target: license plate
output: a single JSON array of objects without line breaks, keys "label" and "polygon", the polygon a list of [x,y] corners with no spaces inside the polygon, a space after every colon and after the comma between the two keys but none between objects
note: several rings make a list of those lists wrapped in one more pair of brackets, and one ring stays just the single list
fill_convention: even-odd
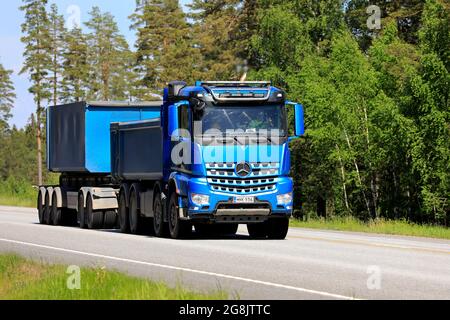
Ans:
[{"label": "license plate", "polygon": [[255,203],[255,197],[249,196],[237,196],[239,197],[234,197],[234,203],[239,204],[251,204]]}]

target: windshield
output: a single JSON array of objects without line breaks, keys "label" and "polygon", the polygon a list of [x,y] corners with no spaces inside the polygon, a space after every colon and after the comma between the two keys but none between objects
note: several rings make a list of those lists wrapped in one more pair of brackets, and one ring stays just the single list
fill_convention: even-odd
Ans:
[{"label": "windshield", "polygon": [[241,106],[223,107],[209,107],[205,108],[201,115],[198,115],[196,121],[201,121],[202,125],[202,134],[207,136],[210,132],[214,132],[220,131],[223,135],[228,134],[239,134],[254,135],[265,131],[268,134],[276,132],[281,138],[287,135],[287,124],[286,111],[284,106],[262,106],[240,107]]}]

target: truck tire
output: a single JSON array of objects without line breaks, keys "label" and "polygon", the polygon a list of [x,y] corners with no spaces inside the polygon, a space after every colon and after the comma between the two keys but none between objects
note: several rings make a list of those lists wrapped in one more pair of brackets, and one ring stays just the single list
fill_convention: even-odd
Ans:
[{"label": "truck tire", "polygon": [[176,193],[172,193],[169,203],[168,210],[168,215],[169,229],[170,235],[172,239],[181,239],[185,238],[189,235],[192,230],[192,225],[186,221],[182,221],[179,216],[179,209],[178,196]]},{"label": "truck tire", "polygon": [[153,207],[154,213],[153,223],[154,233],[156,237],[165,237],[168,233],[166,224],[164,222],[163,206],[162,203],[161,196],[160,194],[156,194]]},{"label": "truck tire", "polygon": [[125,194],[121,191],[119,198],[119,206],[118,213],[119,227],[121,232],[124,233],[129,233],[130,229],[129,224],[129,213],[126,204]]},{"label": "truck tire", "polygon": [[104,229],[113,229],[116,227],[117,223],[117,215],[116,211],[115,211],[109,210],[111,211],[105,211],[104,216]]},{"label": "truck tire", "polygon": [[51,221],[51,209],[52,209],[50,205],[50,197],[48,192],[46,192],[44,210],[44,216],[43,218],[44,224],[49,225],[50,225]]},{"label": "truck tire", "polygon": [[103,227],[103,221],[104,215],[102,211],[95,211],[93,210],[93,206],[92,199],[90,195],[88,195],[86,202],[86,207],[85,214],[87,218],[87,222],[88,228],[92,230],[99,229]]},{"label": "truck tire", "polygon": [[86,212],[84,202],[84,196],[82,192],[80,192],[78,196],[78,218],[79,226],[81,229],[85,229],[87,227],[86,220]]},{"label": "truck tire", "polygon": [[138,208],[138,196],[136,192],[137,191],[132,191],[129,201],[129,221],[130,233],[136,235],[141,233],[142,231],[143,220],[141,216],[140,215],[140,211]]},{"label": "truck tire", "polygon": [[39,191],[38,191],[37,206],[39,222],[40,224],[44,224],[44,212],[45,208],[43,204],[42,193]]},{"label": "truck tire", "polygon": [[265,223],[258,223],[256,224],[248,224],[247,227],[250,238],[255,239],[262,239],[267,238],[268,231],[267,228],[267,224]]},{"label": "truck tire", "polygon": [[51,212],[51,223],[55,226],[61,226],[63,223],[63,218],[62,209],[57,207],[57,196],[55,192],[52,197],[52,204],[53,204]]},{"label": "truck tire", "polygon": [[267,230],[268,238],[274,240],[282,240],[286,239],[289,229],[289,219],[281,218],[279,219],[272,219],[268,221],[268,228]]}]

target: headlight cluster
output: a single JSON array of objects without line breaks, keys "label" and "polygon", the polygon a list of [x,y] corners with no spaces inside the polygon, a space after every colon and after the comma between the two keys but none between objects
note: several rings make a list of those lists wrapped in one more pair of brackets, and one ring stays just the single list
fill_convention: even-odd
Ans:
[{"label": "headlight cluster", "polygon": [[210,197],[206,195],[196,194],[191,194],[191,199],[194,204],[198,206],[202,206],[209,205]]},{"label": "headlight cluster", "polygon": [[289,194],[278,195],[277,197],[277,201],[278,205],[282,205],[286,206],[287,205],[292,204],[293,200],[293,194],[291,193],[287,193]]}]

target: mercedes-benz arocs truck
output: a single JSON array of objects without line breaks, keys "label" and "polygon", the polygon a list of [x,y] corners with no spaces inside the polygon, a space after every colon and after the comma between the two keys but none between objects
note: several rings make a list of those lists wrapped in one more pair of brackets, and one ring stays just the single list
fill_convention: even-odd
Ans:
[{"label": "mercedes-benz arocs truck", "polygon": [[[290,218],[293,212],[293,181],[291,177],[289,142],[304,134],[303,106],[287,101],[285,93],[266,82],[197,82],[194,87],[182,82],[171,82],[164,91],[163,102],[83,102],[47,108],[47,159],[49,171],[61,174],[59,186],[43,186],[39,188],[37,205],[40,223],[58,225],[75,223],[82,228],[97,229],[119,228],[122,232],[136,234],[149,229],[158,237],[183,238],[191,234],[193,227],[199,234],[235,234],[240,224],[247,225],[250,236],[256,238],[284,239],[288,232]],[[293,108],[294,128],[289,128],[287,108]]]}]

